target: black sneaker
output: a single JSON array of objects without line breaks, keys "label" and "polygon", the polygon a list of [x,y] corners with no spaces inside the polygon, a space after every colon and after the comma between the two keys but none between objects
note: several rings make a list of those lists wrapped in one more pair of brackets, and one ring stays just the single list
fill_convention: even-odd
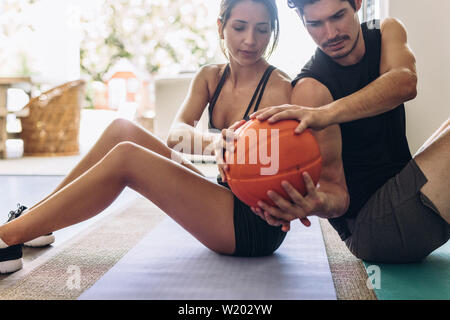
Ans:
[{"label": "black sneaker", "polygon": [[22,258],[22,246],[19,244],[15,245],[0,249],[0,274],[11,273],[21,269],[23,265]]},{"label": "black sneaker", "polygon": [[[44,235],[31,240],[22,244],[25,246],[32,247],[43,247],[52,244],[55,240],[53,233],[49,233],[49,234]],[[27,209],[27,207],[19,204],[17,204],[18,208],[16,211],[11,211],[10,214],[10,220],[7,221],[9,221],[18,217],[24,213]],[[15,216],[12,219],[11,216]]]},{"label": "black sneaker", "polygon": [[[0,248],[0,274],[11,273],[21,269],[23,265],[22,256],[22,247],[20,243],[15,245],[9,246],[5,248]],[[9,215],[8,222],[14,219],[19,216],[22,211],[20,207],[15,211],[11,211]]]}]

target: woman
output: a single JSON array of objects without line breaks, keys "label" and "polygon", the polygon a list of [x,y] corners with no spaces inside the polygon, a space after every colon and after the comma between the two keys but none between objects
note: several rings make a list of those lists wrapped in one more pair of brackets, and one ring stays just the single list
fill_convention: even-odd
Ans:
[{"label": "woman", "polygon": [[[156,204],[208,248],[220,254],[240,256],[259,256],[272,254],[283,241],[286,233],[279,227],[271,226],[251,212],[250,208],[238,200],[229,189],[208,180],[195,166],[150,133],[126,120],[115,120],[105,131],[95,145],[62,182],[54,192],[23,214],[24,206],[11,213],[8,222],[0,227],[0,273],[14,272],[22,267],[21,244],[90,218],[108,207],[127,186],[138,192]],[[241,119],[257,109],[289,102],[291,89],[289,77],[269,65],[263,57],[273,35],[271,52],[278,40],[279,24],[275,0],[222,0],[218,25],[220,37],[223,41],[229,64],[204,66],[197,74],[192,84],[188,95],[177,117],[167,144],[173,147],[179,140],[173,140],[174,136],[192,137],[200,135],[193,126],[209,102],[210,114],[210,125],[220,129],[228,128],[232,131],[242,123]],[[207,133],[201,136],[205,148],[214,141],[222,141],[222,135]],[[222,176],[224,167],[219,167]]]}]

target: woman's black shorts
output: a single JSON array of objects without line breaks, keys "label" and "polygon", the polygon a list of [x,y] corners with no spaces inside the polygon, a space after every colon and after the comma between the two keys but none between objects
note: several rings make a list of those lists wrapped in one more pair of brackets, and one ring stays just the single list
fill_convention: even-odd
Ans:
[{"label": "woman's black shorts", "polygon": [[[234,196],[234,224],[236,247],[233,256],[248,257],[254,257],[271,255],[281,244],[285,238],[286,232],[281,231],[281,226],[276,227],[272,226],[251,211],[250,207]],[[227,183],[221,181],[219,176],[217,182],[221,185],[230,189]]]}]

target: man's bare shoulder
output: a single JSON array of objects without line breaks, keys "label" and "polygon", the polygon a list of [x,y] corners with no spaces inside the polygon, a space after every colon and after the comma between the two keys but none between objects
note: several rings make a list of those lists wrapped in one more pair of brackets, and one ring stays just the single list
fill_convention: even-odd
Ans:
[{"label": "man's bare shoulder", "polygon": [[315,107],[316,106],[321,106],[332,102],[333,98],[328,88],[323,84],[317,80],[313,78],[303,78],[298,81],[293,89],[291,100],[292,104]]},{"label": "man's bare shoulder", "polygon": [[384,19],[381,24],[380,29],[382,35],[387,33],[396,32],[406,33],[406,28],[402,22],[399,19],[391,17],[387,17],[389,18]]},{"label": "man's bare shoulder", "polygon": [[324,84],[317,80],[308,76],[297,81],[295,86],[294,89],[299,90],[314,90],[315,93],[328,91],[328,89]]}]

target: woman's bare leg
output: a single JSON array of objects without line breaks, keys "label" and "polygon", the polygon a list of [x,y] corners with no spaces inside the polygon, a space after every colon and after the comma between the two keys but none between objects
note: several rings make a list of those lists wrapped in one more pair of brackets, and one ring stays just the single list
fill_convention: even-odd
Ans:
[{"label": "woman's bare leg", "polygon": [[130,142],[123,142],[114,147],[104,158],[80,176],[40,204],[29,210],[28,214],[22,216],[0,227],[0,238],[6,243],[10,245],[26,242],[39,236],[77,223],[87,219],[99,213],[111,204],[127,185],[153,202],[201,242],[210,249],[220,253],[230,254],[234,251],[235,245],[233,217],[233,195],[229,190],[209,181],[200,175],[175,162],[164,157],[157,153]]},{"label": "woman's bare leg", "polygon": [[153,151],[167,158],[176,157],[176,161],[203,176],[202,171],[198,170],[189,160],[181,161],[184,159],[181,154],[171,149],[157,137],[143,128],[132,122],[125,119],[115,119],[105,130],[95,144],[90,150],[62,181],[53,192],[29,209],[31,209],[40,204],[58,191],[88,170],[104,157],[112,148],[121,142],[128,141],[135,143],[143,147]]}]

